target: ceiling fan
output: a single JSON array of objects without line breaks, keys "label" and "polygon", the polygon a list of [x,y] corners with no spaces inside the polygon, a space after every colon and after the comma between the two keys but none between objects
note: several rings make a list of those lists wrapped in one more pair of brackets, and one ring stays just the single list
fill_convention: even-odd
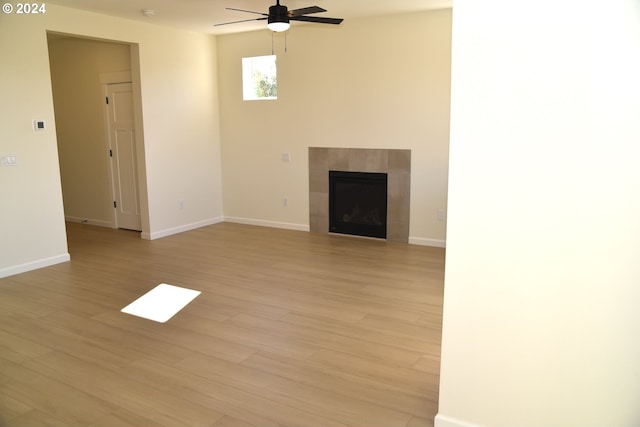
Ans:
[{"label": "ceiling fan", "polygon": [[267,27],[273,31],[278,32],[286,31],[290,26],[290,21],[303,21],[317,23],[338,25],[344,20],[340,18],[334,18],[307,16],[315,13],[326,12],[326,10],[317,6],[313,6],[289,11],[287,7],[283,5],[277,0],[276,4],[269,7],[269,14],[233,8],[227,8],[225,9],[261,15],[263,17],[216,24],[214,26],[226,25],[250,21],[267,20],[268,24]]}]

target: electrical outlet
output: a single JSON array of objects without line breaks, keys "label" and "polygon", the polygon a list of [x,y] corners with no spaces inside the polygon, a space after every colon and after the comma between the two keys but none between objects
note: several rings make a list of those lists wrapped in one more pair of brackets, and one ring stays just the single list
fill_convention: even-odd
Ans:
[{"label": "electrical outlet", "polygon": [[282,161],[285,162],[289,162],[291,161],[291,157],[289,152],[286,152],[282,154]]},{"label": "electrical outlet", "polygon": [[437,216],[438,221],[444,221],[445,219],[445,213],[444,209],[438,209]]},{"label": "electrical outlet", "polygon": [[288,202],[288,198],[286,195],[283,199],[283,205],[284,207],[288,207],[289,201]]},{"label": "electrical outlet", "polygon": [[179,209],[182,210],[184,209],[184,200],[180,199],[182,200],[179,200]]}]

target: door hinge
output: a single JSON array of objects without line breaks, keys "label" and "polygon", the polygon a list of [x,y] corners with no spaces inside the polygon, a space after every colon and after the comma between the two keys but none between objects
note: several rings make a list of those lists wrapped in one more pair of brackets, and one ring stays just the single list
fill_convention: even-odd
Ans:
[{"label": "door hinge", "polygon": [[109,104],[109,99],[110,98],[106,97],[106,104]]},{"label": "door hinge", "polygon": [[115,200],[113,203],[113,207],[116,208],[117,208],[117,203]]},{"label": "door hinge", "polygon": [[113,157],[112,151],[110,148],[109,152],[109,156],[112,157]]}]

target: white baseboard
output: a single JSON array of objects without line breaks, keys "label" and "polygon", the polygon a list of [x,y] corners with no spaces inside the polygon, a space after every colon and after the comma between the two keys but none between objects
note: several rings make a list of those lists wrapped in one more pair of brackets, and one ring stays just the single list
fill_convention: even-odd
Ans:
[{"label": "white baseboard", "polygon": [[86,218],[77,217],[69,216],[65,216],[65,221],[74,223],[78,223],[109,228],[115,228],[113,223],[110,221],[97,220]]},{"label": "white baseboard", "polygon": [[434,427],[482,427],[484,426],[469,423],[465,422],[449,417],[439,414],[437,414],[434,420]]},{"label": "white baseboard", "polygon": [[0,270],[0,278],[8,277],[14,275],[50,266],[61,263],[70,261],[70,254],[68,253],[63,254],[52,257],[42,259],[22,264],[5,268]]},{"label": "white baseboard", "polygon": [[249,225],[253,225],[266,227],[286,229],[300,231],[309,231],[310,229],[309,225],[305,224],[299,224],[269,221],[255,219],[234,217],[224,217],[224,221],[229,222]]},{"label": "white baseboard", "polygon": [[434,247],[442,248],[446,248],[446,240],[434,239],[423,238],[413,237],[409,237],[409,244]]},{"label": "white baseboard", "polygon": [[[233,217],[229,217],[225,216],[223,221],[242,224],[285,229],[301,231],[310,231],[310,226],[306,224],[299,224],[270,221],[249,218]],[[409,237],[409,244],[442,248],[446,248],[446,242],[445,240]]]},{"label": "white baseboard", "polygon": [[223,221],[223,217],[217,217],[209,219],[179,226],[163,230],[150,233],[142,232],[141,234],[141,238],[147,240],[154,240],[160,238],[165,237],[176,234],[219,223]]}]

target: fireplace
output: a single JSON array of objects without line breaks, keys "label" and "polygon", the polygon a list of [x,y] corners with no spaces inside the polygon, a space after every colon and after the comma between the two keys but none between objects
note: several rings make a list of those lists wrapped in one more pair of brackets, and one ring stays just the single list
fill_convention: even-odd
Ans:
[{"label": "fireplace", "polygon": [[352,172],[342,171],[329,171],[329,232],[386,239],[387,229],[387,173]]},{"label": "fireplace", "polygon": [[329,198],[329,171],[358,172],[380,174],[386,175],[387,182],[386,205],[386,228],[385,232],[387,241],[408,243],[409,238],[411,163],[411,151],[402,149],[369,149],[351,148],[309,147],[309,228],[311,232],[327,233],[338,231],[330,230]]}]

